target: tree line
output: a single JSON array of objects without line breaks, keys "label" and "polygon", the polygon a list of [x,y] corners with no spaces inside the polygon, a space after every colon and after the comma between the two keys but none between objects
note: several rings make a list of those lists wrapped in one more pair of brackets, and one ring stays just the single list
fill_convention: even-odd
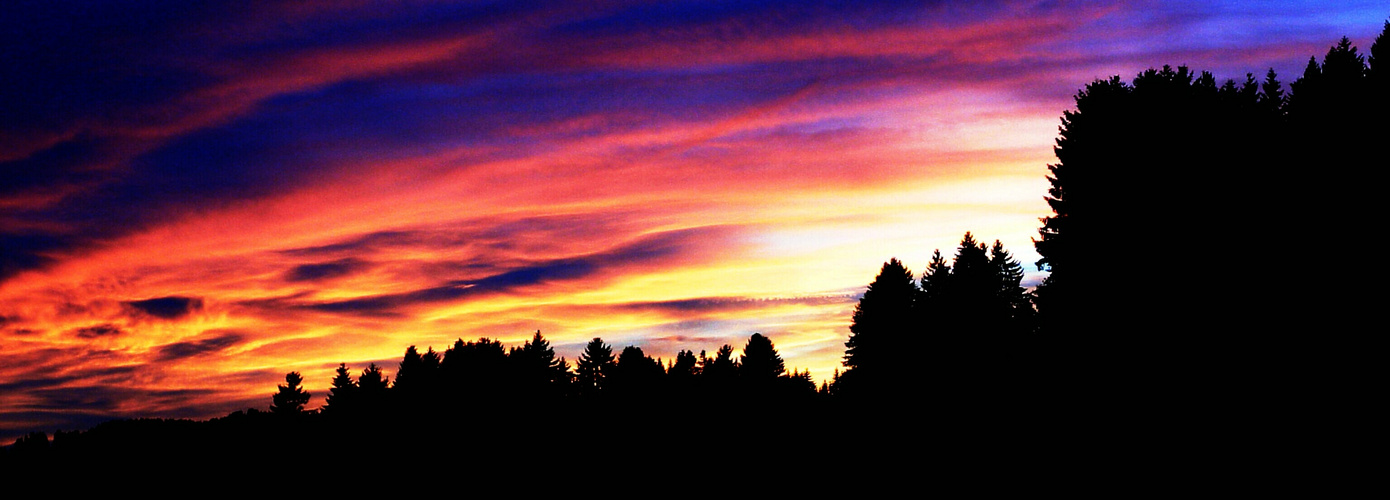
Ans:
[{"label": "tree line", "polygon": [[737,358],[731,345],[725,344],[712,356],[683,349],[669,362],[646,355],[639,346],[625,346],[615,357],[612,347],[598,337],[589,342],[572,367],[564,357],[557,357],[549,342],[539,331],[520,346],[505,349],[500,341],[483,338],[473,341],[458,340],[441,354],[429,347],[423,354],[414,345],[407,348],[392,380],[373,362],[354,380],[346,364],[340,364],[320,410],[313,412],[304,410],[312,396],[302,388],[302,375],[290,371],[272,398],[271,413],[287,417],[320,412],[328,418],[349,418],[397,413],[459,412],[478,405],[540,404],[563,400],[590,400],[612,404],[661,400],[672,402],[711,395],[766,401],[807,400],[819,393],[808,371],[789,370],[770,339],[757,332],[751,335]]}]

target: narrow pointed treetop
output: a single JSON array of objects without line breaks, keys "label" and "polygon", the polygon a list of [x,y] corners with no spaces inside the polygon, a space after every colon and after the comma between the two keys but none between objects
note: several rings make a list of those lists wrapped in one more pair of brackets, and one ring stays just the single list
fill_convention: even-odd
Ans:
[{"label": "narrow pointed treetop", "polygon": [[611,347],[603,343],[602,338],[596,337],[588,343],[578,359],[576,381],[579,391],[584,394],[591,394],[602,390],[606,378],[612,371],[616,364]]},{"label": "narrow pointed treetop", "polygon": [[346,368],[344,363],[340,363],[340,365],[335,372],[335,376],[332,381],[332,385],[326,398],[325,411],[330,412],[345,409],[351,406],[358,390],[358,385],[352,378]]}]

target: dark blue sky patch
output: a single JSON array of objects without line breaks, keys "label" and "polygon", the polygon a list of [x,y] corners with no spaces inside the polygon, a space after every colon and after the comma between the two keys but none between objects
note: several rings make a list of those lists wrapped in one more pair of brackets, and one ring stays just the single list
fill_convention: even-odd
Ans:
[{"label": "dark blue sky patch", "polygon": [[67,249],[75,245],[72,239],[61,235],[51,234],[29,234],[6,233],[0,232],[0,247],[5,249],[0,255],[0,283],[23,271],[41,268],[52,263],[54,259],[48,256],[46,252],[62,249]]},{"label": "dark blue sky patch", "polygon": [[[0,392],[24,392],[43,389],[48,389],[78,381],[91,381],[96,380],[108,382],[114,382],[127,380],[142,367],[127,365],[123,365],[75,371],[61,375],[29,378],[21,378],[0,384]],[[63,355],[72,355],[71,351],[63,350],[52,350]]]},{"label": "dark blue sky patch", "polygon": [[245,336],[236,332],[226,332],[219,334],[194,340],[169,344],[157,348],[156,360],[161,361],[166,361],[190,358],[213,353],[224,350],[241,343],[245,340]]},{"label": "dark blue sky patch", "polygon": [[143,300],[124,302],[125,305],[141,313],[151,316],[164,319],[178,319],[199,311],[203,308],[203,302],[201,298],[169,296]]},{"label": "dark blue sky patch", "polygon": [[71,330],[77,337],[87,339],[93,339],[103,337],[119,335],[124,333],[121,329],[113,324],[109,323],[105,324],[79,328]]},{"label": "dark blue sky patch", "polygon": [[325,245],[297,248],[280,251],[282,254],[294,256],[321,256],[369,251],[377,248],[397,246],[420,240],[427,236],[427,232],[419,231],[378,231],[357,236],[335,243]]},{"label": "dark blue sky patch", "polygon": [[344,276],[358,272],[369,267],[369,263],[353,258],[345,258],[334,261],[315,264],[305,264],[296,266],[288,271],[285,276],[286,281],[297,282],[325,280]]}]

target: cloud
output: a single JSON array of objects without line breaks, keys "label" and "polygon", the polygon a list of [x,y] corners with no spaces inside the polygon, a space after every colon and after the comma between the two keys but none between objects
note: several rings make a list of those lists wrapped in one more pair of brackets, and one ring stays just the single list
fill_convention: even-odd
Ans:
[{"label": "cloud", "polygon": [[852,295],[821,295],[800,297],[770,298],[730,297],[707,297],[666,301],[636,302],[607,306],[615,309],[637,311],[656,311],[678,315],[688,315],[694,313],[704,314],[718,312],[740,311],[788,305],[810,305],[815,306],[850,302],[858,299]]},{"label": "cloud", "polygon": [[123,304],[143,314],[163,319],[178,319],[203,309],[203,300],[198,298],[175,296],[168,296],[143,300],[123,302]]},{"label": "cloud", "polygon": [[168,344],[157,348],[156,361],[172,361],[200,356],[224,350],[241,343],[245,340],[246,336],[238,332],[224,332],[195,340]]},{"label": "cloud", "polygon": [[111,336],[115,336],[124,333],[121,329],[113,324],[109,323],[105,324],[79,328],[72,330],[75,335],[80,338],[89,339]]},{"label": "cloud", "polygon": [[504,272],[473,280],[455,280],[432,287],[402,293],[381,295],[338,301],[304,304],[307,308],[321,311],[367,315],[398,314],[397,310],[415,305],[453,301],[485,294],[506,293],[520,288],[547,283],[573,281],[609,274],[627,273],[664,263],[672,263],[680,257],[691,257],[706,245],[716,245],[730,237],[732,228],[722,227],[703,227],[652,234],[613,249],[580,257],[557,259],[520,266]]}]

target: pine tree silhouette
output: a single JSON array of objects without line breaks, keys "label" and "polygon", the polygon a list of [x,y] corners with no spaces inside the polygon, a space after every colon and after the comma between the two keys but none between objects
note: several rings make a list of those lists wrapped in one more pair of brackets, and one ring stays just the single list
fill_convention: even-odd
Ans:
[{"label": "pine tree silhouette", "polygon": [[784,362],[770,339],[758,333],[753,333],[744,347],[740,358],[739,369],[740,377],[750,382],[757,383],[767,383],[784,374],[786,370]]},{"label": "pine tree silhouette", "polygon": [[338,414],[351,412],[356,409],[355,405],[359,389],[356,382],[352,379],[343,362],[336,370],[323,410],[327,414]]},{"label": "pine tree silhouette", "polygon": [[610,347],[602,342],[601,338],[595,337],[585,348],[578,359],[576,380],[577,390],[581,396],[595,396],[601,393],[605,386],[606,379],[616,364]]},{"label": "pine tree silhouette", "polygon": [[303,412],[303,408],[310,401],[311,395],[305,391],[300,386],[304,379],[298,372],[289,372],[286,376],[286,384],[278,386],[278,391],[273,397],[273,401],[270,409],[272,413],[283,415],[297,415]]},{"label": "pine tree silhouette", "polygon": [[569,370],[568,364],[564,358],[556,358],[554,351],[538,330],[531,339],[518,348],[510,350],[507,357],[514,370],[515,390],[526,394],[556,397],[566,393],[573,377]]},{"label": "pine tree silhouette", "polygon": [[919,292],[911,272],[895,257],[885,263],[875,280],[869,285],[854,312],[843,363],[848,368],[840,377],[840,391],[846,396],[872,396],[888,392],[900,392],[899,381],[903,380],[899,373],[908,369],[899,362],[906,356],[904,345],[919,326],[914,314],[914,303]]},{"label": "pine tree silhouette", "polygon": [[358,378],[358,402],[362,409],[369,412],[378,412],[386,409],[388,394],[388,388],[390,384],[389,377],[385,376],[375,363],[371,363]]}]

